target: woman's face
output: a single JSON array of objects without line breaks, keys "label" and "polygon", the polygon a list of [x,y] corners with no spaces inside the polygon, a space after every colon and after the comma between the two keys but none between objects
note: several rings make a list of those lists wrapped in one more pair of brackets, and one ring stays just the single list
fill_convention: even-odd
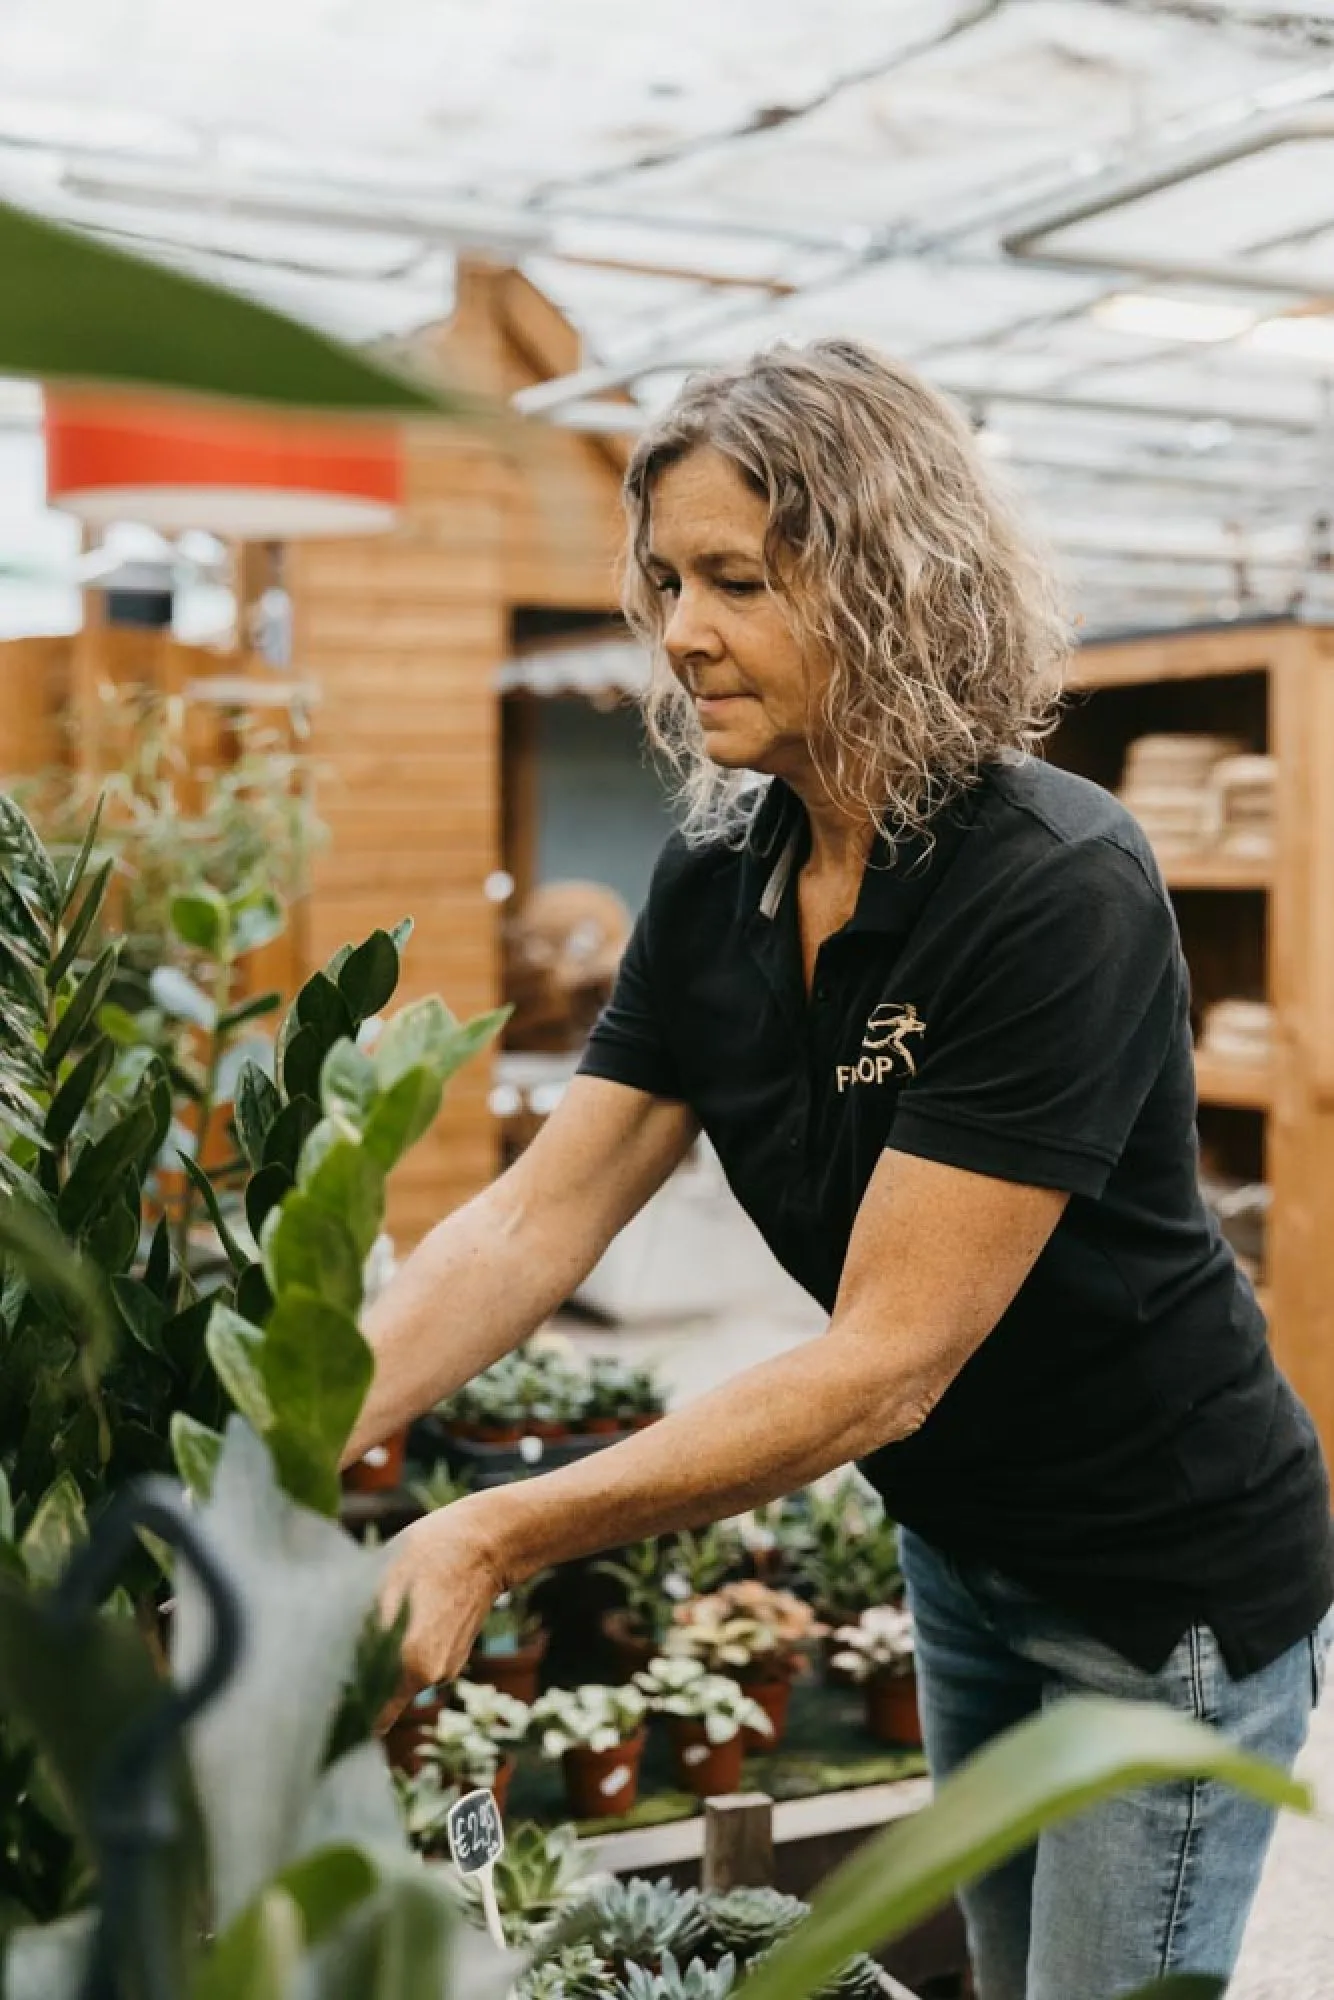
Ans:
[{"label": "woman's face", "polygon": [[699,447],[661,472],[651,492],[648,575],[664,599],[666,655],[676,676],[693,700],[709,757],[722,766],[781,776],[799,786],[816,778],[809,740],[813,690],[810,670],[777,600],[765,584],[764,544],[769,512],[726,457],[709,447]]}]

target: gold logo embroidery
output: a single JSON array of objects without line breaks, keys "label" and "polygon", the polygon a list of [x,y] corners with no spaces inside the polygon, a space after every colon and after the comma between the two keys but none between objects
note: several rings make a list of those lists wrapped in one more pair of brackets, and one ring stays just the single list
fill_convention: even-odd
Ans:
[{"label": "gold logo embroidery", "polygon": [[896,1062],[900,1062],[907,1074],[916,1076],[917,1066],[907,1038],[925,1034],[926,1023],[920,1019],[914,1006],[885,1002],[875,1008],[869,1018],[862,1045],[864,1053],[855,1064],[836,1065],[836,1085],[841,1095],[849,1086],[861,1083],[882,1083],[896,1073]]}]

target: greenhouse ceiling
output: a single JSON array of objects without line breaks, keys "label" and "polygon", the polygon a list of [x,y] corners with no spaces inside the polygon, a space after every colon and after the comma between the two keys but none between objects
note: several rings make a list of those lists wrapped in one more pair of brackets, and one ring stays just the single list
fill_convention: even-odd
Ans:
[{"label": "greenhouse ceiling", "polygon": [[646,411],[662,404],[688,368],[771,341],[836,331],[864,336],[911,361],[963,401],[1000,468],[1030,496],[1091,630],[1281,610],[1320,585],[1334,496],[1334,4],[1271,7],[1260,0],[729,0],[630,10],[606,0],[269,0],[174,0],[0,0],[0,195],[219,279],[356,340],[402,333],[448,311],[455,254],[471,246],[519,262],[586,334],[588,369],[531,397],[532,409],[578,429],[625,423],[606,392],[628,389]]}]

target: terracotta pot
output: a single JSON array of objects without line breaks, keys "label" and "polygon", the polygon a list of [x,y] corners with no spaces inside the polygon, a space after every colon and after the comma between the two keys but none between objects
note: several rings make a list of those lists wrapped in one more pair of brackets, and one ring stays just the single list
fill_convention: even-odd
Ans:
[{"label": "terracotta pot", "polygon": [[584,1819],[623,1814],[631,1811],[637,1801],[639,1769],[646,1738],[642,1728],[636,1735],[606,1750],[595,1750],[582,1745],[565,1753],[562,1762],[567,1802],[572,1817]]},{"label": "terracotta pot", "polygon": [[748,1696],[755,1700],[769,1718],[773,1733],[767,1736],[755,1729],[743,1727],[741,1737],[744,1753],[770,1751],[781,1742],[785,1733],[792,1690],[791,1677],[779,1677],[751,1681],[743,1671],[736,1676]]},{"label": "terracotta pot", "polygon": [[496,1800],[497,1807],[503,1819],[507,1806],[509,1789],[515,1768],[515,1759],[511,1757],[504,1757],[499,1764],[490,1788]]},{"label": "terracotta pot", "polygon": [[405,1426],[344,1471],[342,1478],[344,1490],[362,1493],[396,1490],[403,1484],[408,1433]]},{"label": "terracotta pot", "polygon": [[622,1681],[629,1681],[635,1672],[644,1669],[660,1650],[652,1641],[641,1636],[630,1622],[629,1614],[622,1610],[613,1610],[602,1615],[601,1628],[614,1659],[618,1678]]},{"label": "terracotta pot", "polygon": [[432,1692],[420,1696],[403,1711],[387,1733],[385,1740],[386,1752],[391,1766],[410,1775],[422,1768],[421,1746],[432,1731],[437,1717],[446,1705],[445,1694]]},{"label": "terracotta pot", "polygon": [[633,1414],[628,1420],[628,1428],[633,1431],[642,1430],[661,1420],[662,1412]]},{"label": "terracotta pot", "polygon": [[[833,1654],[846,1649],[845,1642],[838,1640],[831,1631],[820,1640],[821,1678],[826,1686],[837,1687],[857,1685],[848,1670],[833,1666]],[[856,1623],[855,1619],[839,1618],[835,1621],[839,1624]],[[821,1622],[832,1623],[836,1622],[820,1611]]]},{"label": "terracotta pot", "polygon": [[540,1667],[548,1648],[550,1634],[542,1628],[526,1645],[510,1653],[488,1653],[475,1649],[469,1659],[467,1676],[470,1680],[485,1682],[530,1705],[538,1696]]},{"label": "terracotta pot", "polygon": [[479,1441],[490,1444],[500,1444],[517,1443],[525,1433],[525,1426],[521,1421],[506,1424],[488,1423],[477,1425],[475,1435]]},{"label": "terracotta pot", "polygon": [[555,1441],[568,1437],[570,1433],[570,1426],[562,1421],[535,1420],[529,1419],[523,1427],[523,1435],[537,1438],[545,1442]]},{"label": "terracotta pot", "polygon": [[736,1792],[741,1786],[744,1748],[740,1732],[722,1745],[709,1743],[704,1723],[674,1716],[671,1720],[674,1760],[678,1776],[683,1787],[698,1796],[707,1797]]},{"label": "terracotta pot", "polygon": [[483,1427],[478,1423],[467,1420],[455,1420],[451,1419],[446,1426],[449,1435],[464,1441],[480,1441],[483,1435]]},{"label": "terracotta pot", "polygon": [[621,1420],[614,1416],[594,1416],[582,1419],[580,1429],[586,1434],[614,1434],[623,1428]]},{"label": "terracotta pot", "polygon": [[922,1737],[915,1672],[904,1674],[881,1673],[872,1676],[864,1685],[866,1727],[870,1734],[880,1741],[904,1747],[922,1748]]}]

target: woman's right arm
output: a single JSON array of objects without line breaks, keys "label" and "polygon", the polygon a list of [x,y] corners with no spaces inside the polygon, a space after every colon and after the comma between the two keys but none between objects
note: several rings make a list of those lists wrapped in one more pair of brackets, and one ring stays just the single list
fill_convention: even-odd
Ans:
[{"label": "woman's right arm", "polygon": [[659,1188],[689,1150],[699,1128],[687,1105],[594,1077],[578,1076],[521,1158],[483,1192],[437,1225],[412,1252],[362,1322],[375,1356],[375,1377],[343,1458],[348,1463],[466,1382],[533,1332],[593,1268],[615,1235]]}]

